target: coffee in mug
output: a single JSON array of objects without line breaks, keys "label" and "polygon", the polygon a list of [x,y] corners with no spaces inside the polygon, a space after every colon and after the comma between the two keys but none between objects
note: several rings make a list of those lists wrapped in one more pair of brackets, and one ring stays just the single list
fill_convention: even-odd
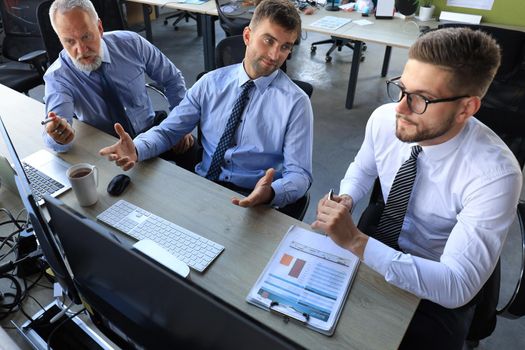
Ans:
[{"label": "coffee in mug", "polygon": [[79,169],[70,174],[71,177],[74,178],[81,178],[91,173],[92,169],[81,168],[83,169]]},{"label": "coffee in mug", "polygon": [[67,171],[67,175],[78,201],[81,206],[89,206],[95,204],[98,200],[98,194],[97,190],[98,182],[98,171],[95,166],[87,163],[82,163],[71,166]]}]

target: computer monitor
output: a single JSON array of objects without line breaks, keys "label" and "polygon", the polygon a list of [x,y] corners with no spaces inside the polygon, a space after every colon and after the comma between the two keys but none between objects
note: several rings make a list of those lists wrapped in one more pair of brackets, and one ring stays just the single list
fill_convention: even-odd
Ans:
[{"label": "computer monitor", "polygon": [[73,302],[77,304],[82,303],[73,283],[73,281],[67,268],[59,247],[33,196],[30,183],[22,165],[1,118],[0,119],[0,130],[14,165],[15,172],[14,176],[16,185],[23,204],[27,212],[35,235],[39,243],[46,260],[53,272],[56,279],[64,291]]},{"label": "computer monitor", "polygon": [[84,300],[89,304],[99,322],[102,326],[101,330],[119,345],[125,347],[155,349],[159,348],[208,349],[296,349],[302,347],[287,338],[221,300],[189,280],[185,279],[133,249],[131,245],[120,242],[116,236],[107,229],[70,208],[57,199],[46,195],[45,200],[51,219],[51,225],[61,243],[73,273],[75,283]]}]

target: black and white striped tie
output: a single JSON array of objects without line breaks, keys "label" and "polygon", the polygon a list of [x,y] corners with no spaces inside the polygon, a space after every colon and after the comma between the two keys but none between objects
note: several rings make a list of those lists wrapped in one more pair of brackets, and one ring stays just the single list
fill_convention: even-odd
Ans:
[{"label": "black and white striped tie", "polygon": [[410,158],[404,162],[398,171],[395,177],[377,229],[375,238],[395,249],[399,250],[398,239],[403,223],[414,182],[417,172],[417,159],[419,154],[422,150],[421,146],[417,145],[412,147]]}]

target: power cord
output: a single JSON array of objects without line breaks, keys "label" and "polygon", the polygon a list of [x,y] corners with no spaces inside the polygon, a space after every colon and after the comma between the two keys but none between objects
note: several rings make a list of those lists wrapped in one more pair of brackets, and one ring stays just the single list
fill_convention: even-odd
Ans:
[{"label": "power cord", "polygon": [[58,324],[51,332],[48,337],[47,342],[47,349],[50,350],[51,350],[50,343],[51,345],[51,341],[54,335],[57,331],[59,329],[66,323],[71,320],[87,309],[83,308],[82,309],[70,316],[69,316]]}]

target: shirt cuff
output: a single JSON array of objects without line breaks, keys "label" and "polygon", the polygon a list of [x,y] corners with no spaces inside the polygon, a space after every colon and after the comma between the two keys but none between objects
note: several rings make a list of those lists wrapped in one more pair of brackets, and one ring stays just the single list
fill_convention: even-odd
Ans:
[{"label": "shirt cuff", "polygon": [[71,141],[70,143],[62,145],[53,140],[47,133],[44,136],[46,145],[51,149],[56,152],[60,153],[64,153],[70,150],[74,141]]},{"label": "shirt cuff", "polygon": [[140,141],[142,140],[135,139],[133,141],[137,155],[137,161],[140,162],[146,159],[149,159],[145,155],[147,152],[147,148],[144,142]]},{"label": "shirt cuff", "polygon": [[274,196],[273,200],[269,203],[270,206],[279,208],[283,206],[283,203],[285,198],[284,191],[284,186],[283,188],[282,182],[276,181],[274,181],[271,185],[272,188],[274,192]]},{"label": "shirt cuff", "polygon": [[369,237],[363,256],[363,262],[368,266],[383,276],[386,276],[386,274],[395,257],[399,252],[396,250],[373,238]]}]

